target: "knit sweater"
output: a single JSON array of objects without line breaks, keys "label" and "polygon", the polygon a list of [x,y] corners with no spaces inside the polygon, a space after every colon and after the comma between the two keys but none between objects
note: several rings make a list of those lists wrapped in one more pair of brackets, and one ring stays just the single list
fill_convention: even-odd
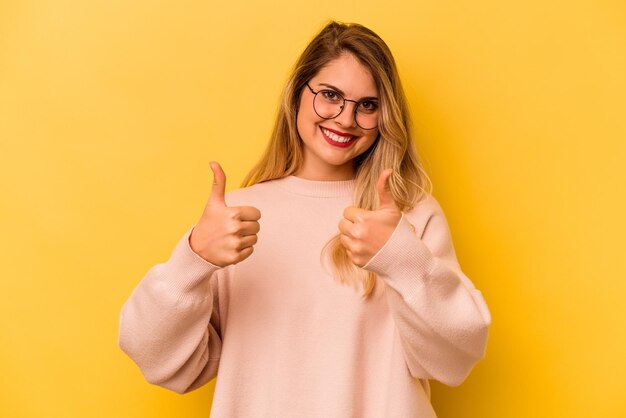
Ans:
[{"label": "knit sweater", "polygon": [[445,215],[433,195],[426,195],[411,211],[404,213],[390,238],[364,268],[378,275],[373,293],[364,300],[360,292],[336,280],[321,256],[324,245],[338,232],[338,223],[345,208],[352,205],[354,181],[320,182],[290,176],[227,193],[225,202],[230,206],[255,206],[261,211],[260,230],[253,254],[243,262],[220,269],[191,250],[189,239],[193,226],[185,233],[166,262],[153,266],[134,290],[120,312],[119,346],[136,362],[148,382],[182,393],[196,389],[217,376],[211,414],[213,418],[230,417],[421,417],[436,417],[430,402],[429,378],[451,385],[459,385],[484,354],[491,317],[482,295],[459,268]]}]

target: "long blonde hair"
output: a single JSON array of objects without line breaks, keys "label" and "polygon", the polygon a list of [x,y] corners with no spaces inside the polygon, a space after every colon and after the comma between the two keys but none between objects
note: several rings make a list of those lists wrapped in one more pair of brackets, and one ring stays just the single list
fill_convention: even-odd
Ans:
[{"label": "long blonde hair", "polygon": [[[243,187],[295,174],[303,163],[302,143],[297,130],[297,112],[302,92],[306,85],[326,64],[347,52],[353,55],[371,72],[378,90],[380,107],[379,134],[373,146],[355,160],[356,173],[355,180],[354,205],[367,210],[374,210],[378,208],[377,180],[384,169],[391,168],[393,173],[388,182],[390,191],[399,209],[405,211],[412,209],[433,185],[421,165],[414,145],[407,102],[392,54],[382,39],[370,29],[358,24],[347,24],[331,21],[309,44],[299,58],[282,94],[281,102],[269,144],[261,159],[242,182]],[[363,297],[370,295],[376,283],[376,275],[352,264],[337,235],[331,239],[323,252],[328,253],[340,282],[354,285],[360,283],[363,289]]]}]

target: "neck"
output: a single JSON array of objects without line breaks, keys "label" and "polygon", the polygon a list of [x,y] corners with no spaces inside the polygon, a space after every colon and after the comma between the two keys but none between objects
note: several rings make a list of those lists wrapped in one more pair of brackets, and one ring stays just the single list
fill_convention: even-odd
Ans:
[{"label": "neck", "polygon": [[321,181],[338,181],[353,180],[355,177],[355,170],[349,165],[347,166],[335,167],[324,169],[319,168],[315,170],[309,169],[302,167],[293,174],[297,177],[308,180]]}]

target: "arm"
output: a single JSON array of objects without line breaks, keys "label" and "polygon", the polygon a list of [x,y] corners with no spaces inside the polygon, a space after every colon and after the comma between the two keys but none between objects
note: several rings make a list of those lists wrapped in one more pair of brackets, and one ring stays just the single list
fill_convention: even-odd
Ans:
[{"label": "arm", "polygon": [[260,212],[256,208],[247,206],[227,207],[225,200],[225,189],[226,177],[219,163],[211,162],[214,177],[211,194],[200,219],[181,239],[167,262],[153,267],[136,288],[122,309],[120,319],[119,345],[137,364],[148,381],[180,393],[188,392],[201,386],[216,376],[222,345],[220,327],[217,283],[221,268],[240,262],[252,254],[259,229]]},{"label": "arm", "polygon": [[[390,238],[375,256],[363,268],[377,274],[385,283],[389,306],[397,326],[410,374],[417,378],[435,379],[452,386],[460,384],[467,376],[472,368],[484,355],[489,326],[491,322],[490,313],[481,294],[461,270],[455,254],[448,225],[440,206],[432,196],[428,196],[411,212],[404,214]],[[416,231],[412,225],[425,225]]]},{"label": "arm", "polygon": [[216,271],[220,268],[203,259],[192,251],[188,241],[193,227],[183,237],[175,247],[169,260],[150,269],[123,306],[120,314],[119,346],[140,368],[147,381],[179,393],[184,393],[196,389],[215,377],[222,345],[219,326]]}]

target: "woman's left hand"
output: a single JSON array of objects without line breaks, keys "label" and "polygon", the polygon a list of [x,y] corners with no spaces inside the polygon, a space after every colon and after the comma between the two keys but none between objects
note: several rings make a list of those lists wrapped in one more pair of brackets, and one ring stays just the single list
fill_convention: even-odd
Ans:
[{"label": "woman's left hand", "polygon": [[403,214],[397,207],[388,188],[388,180],[392,173],[392,169],[386,169],[381,174],[377,183],[377,188],[379,196],[379,209],[370,211],[355,207],[349,207],[344,210],[343,219],[339,222],[340,240],[352,262],[359,267],[365,266],[387,241],[395,229]]}]

